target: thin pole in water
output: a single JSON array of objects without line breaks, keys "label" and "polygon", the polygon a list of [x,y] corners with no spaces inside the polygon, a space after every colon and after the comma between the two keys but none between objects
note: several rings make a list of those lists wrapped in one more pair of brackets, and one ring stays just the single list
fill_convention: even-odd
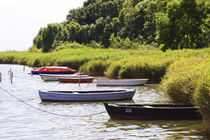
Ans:
[{"label": "thin pole in water", "polygon": [[11,68],[10,69],[8,72],[10,81],[11,81],[11,85],[13,82],[13,75],[14,77],[13,72]]},{"label": "thin pole in water", "polygon": [[2,73],[0,71],[0,83],[2,80]]},{"label": "thin pole in water", "polygon": [[79,85],[80,87],[81,75],[81,68],[79,71]]}]

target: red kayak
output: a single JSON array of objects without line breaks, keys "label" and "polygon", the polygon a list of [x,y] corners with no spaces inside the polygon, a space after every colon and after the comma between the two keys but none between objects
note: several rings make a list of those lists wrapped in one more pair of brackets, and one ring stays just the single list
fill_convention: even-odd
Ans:
[{"label": "red kayak", "polygon": [[92,83],[93,81],[93,77],[83,77],[81,78],[63,78],[59,79],[61,78],[57,79],[60,81],[58,82],[65,83]]},{"label": "red kayak", "polygon": [[32,74],[73,74],[77,71],[68,67],[42,67],[31,71]]}]

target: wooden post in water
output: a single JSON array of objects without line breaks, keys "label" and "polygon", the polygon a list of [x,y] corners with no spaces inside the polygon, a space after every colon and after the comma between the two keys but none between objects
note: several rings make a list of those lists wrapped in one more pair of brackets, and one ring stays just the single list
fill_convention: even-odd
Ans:
[{"label": "wooden post in water", "polygon": [[13,72],[11,68],[10,69],[8,72],[10,81],[11,81],[11,85],[13,82]]},{"label": "wooden post in water", "polygon": [[0,71],[0,83],[2,80],[2,73]]},{"label": "wooden post in water", "polygon": [[79,71],[79,87],[80,87],[81,75],[81,68]]},{"label": "wooden post in water", "polygon": [[13,82],[13,74],[12,70],[10,75],[11,83]]}]

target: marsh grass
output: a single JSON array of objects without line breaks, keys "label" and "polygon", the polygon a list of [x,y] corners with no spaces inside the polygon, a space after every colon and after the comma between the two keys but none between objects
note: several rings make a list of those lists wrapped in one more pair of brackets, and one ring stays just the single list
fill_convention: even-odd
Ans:
[{"label": "marsh grass", "polygon": [[198,57],[182,58],[178,60],[177,60],[172,64],[171,64],[167,70],[166,74],[162,80],[161,84],[161,88],[162,88],[164,92],[168,93],[175,103],[189,103],[193,104],[198,107],[199,111],[201,112],[206,129],[210,134],[210,60],[209,56],[204,54],[202,57]]},{"label": "marsh grass", "polygon": [[[168,50],[167,52],[163,52],[159,50],[152,49],[152,50],[145,49],[141,50],[140,49],[132,50],[108,49],[95,49],[82,46],[81,48],[76,48],[62,49],[66,46],[64,45],[60,51],[56,51],[49,53],[44,53],[22,52],[0,52],[0,63],[19,64],[27,65],[32,67],[49,66],[67,66],[76,69],[82,69],[83,72],[92,75],[105,75],[110,78],[149,78],[151,83],[155,83],[160,82],[168,67],[171,64],[176,60],[183,58],[188,58],[194,56],[201,58],[206,54],[210,53],[210,49],[194,50],[182,50],[174,51]],[[79,44],[67,44],[75,46]]]},{"label": "marsh grass", "polygon": [[170,63],[170,59],[167,59],[161,60],[158,58],[143,57],[140,57],[136,58],[128,59],[127,63],[124,64],[119,71],[119,77],[122,78],[149,78],[151,83],[156,83],[160,82],[161,78],[164,76],[165,72],[165,71]]},{"label": "marsh grass", "polygon": [[84,72],[89,75],[94,76],[104,76],[104,72],[105,72],[107,68],[110,63],[110,61],[98,60],[93,60],[91,61],[90,61],[86,64],[81,67],[81,71]]},{"label": "marsh grass", "polygon": [[105,73],[106,76],[110,78],[149,78],[150,80],[150,82],[155,83],[160,82],[161,76],[162,78],[165,73],[165,71],[168,66],[170,63],[171,62],[170,59],[161,60],[157,58],[154,58],[146,57],[139,56],[134,58],[129,58],[114,62],[109,66]]},{"label": "marsh grass", "polygon": [[193,93],[194,104],[199,107],[199,109],[203,117],[203,119],[204,125],[208,133],[210,134],[210,63],[208,60],[208,63],[201,64],[200,70],[201,68],[200,75],[200,76],[198,80],[197,79],[197,84],[196,89],[194,95]]}]

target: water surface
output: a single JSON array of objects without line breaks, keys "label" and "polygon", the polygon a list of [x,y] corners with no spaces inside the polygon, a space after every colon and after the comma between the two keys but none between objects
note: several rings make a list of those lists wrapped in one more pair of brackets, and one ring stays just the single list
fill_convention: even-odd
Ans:
[{"label": "water surface", "polygon": [[[70,117],[64,117],[59,115],[55,115],[38,110],[24,104],[20,101],[12,97],[2,90],[0,88],[0,140],[26,140],[30,139],[45,140],[58,140],[81,139],[114,139],[130,140],[143,139],[197,139],[209,139],[201,133],[202,127],[202,121],[197,120],[189,121],[151,121],[121,120],[111,119],[106,112],[102,102],[76,102],[72,103],[52,102],[41,102],[41,101],[38,95],[38,90],[79,90],[108,89],[131,89],[135,88],[137,90],[133,100],[121,101],[112,101],[108,103],[169,103],[171,102],[168,96],[159,90],[159,84],[148,84],[144,86],[124,87],[97,87],[95,83],[87,84],[75,84],[52,82],[45,82],[38,76],[32,76],[27,73],[31,72],[32,68],[26,67],[19,65],[0,65],[0,71],[2,74],[2,80],[0,83],[0,87],[16,97],[33,106],[49,112],[55,113],[63,115],[67,115]],[[9,78],[8,72],[11,68],[14,76],[12,83]],[[104,113],[96,115],[91,115],[102,111]],[[80,116],[90,115],[85,117],[80,117]],[[96,81],[99,77],[95,77]]]}]

